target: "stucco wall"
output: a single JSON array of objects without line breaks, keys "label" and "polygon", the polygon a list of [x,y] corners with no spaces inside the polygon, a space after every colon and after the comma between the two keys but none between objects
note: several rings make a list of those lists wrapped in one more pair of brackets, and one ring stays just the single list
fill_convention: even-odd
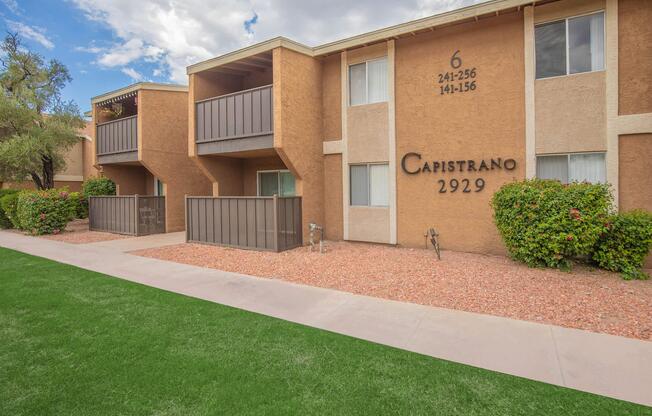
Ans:
[{"label": "stucco wall", "polygon": [[76,176],[83,177],[84,173],[84,164],[83,153],[84,147],[82,141],[86,139],[81,139],[71,147],[67,152],[64,158],[66,165],[64,169],[57,173],[57,175]]},{"label": "stucco wall", "polygon": [[136,194],[143,195],[147,195],[147,183],[146,170],[143,166],[135,165],[104,165],[102,169],[102,175],[112,180],[116,183],[116,190],[118,195],[132,195]]},{"label": "stucco wall", "polygon": [[342,180],[342,154],[324,155],[324,226],[325,238],[332,240],[339,240],[343,239],[343,216],[342,211],[343,207]]},{"label": "stucco wall", "polygon": [[348,163],[385,162],[389,161],[389,149],[388,136],[389,132],[388,105],[387,101],[373,104],[354,106],[348,108],[347,126],[348,132]]},{"label": "stucco wall", "polygon": [[[505,252],[492,218],[492,211],[489,205],[492,195],[502,184],[525,177],[524,62],[524,26],[522,13],[514,13],[448,28],[396,41],[396,92],[398,239],[398,244],[423,248],[425,231],[430,227],[436,227],[441,235],[441,244],[446,249],[488,253]],[[420,152],[424,161],[479,160],[499,157],[516,159],[517,164],[514,170],[492,170],[480,172],[428,173],[409,175],[401,172],[400,161],[406,152]],[[476,90],[467,92],[441,95],[437,74],[451,70],[451,57],[458,49],[462,62],[460,69],[476,68]],[[439,193],[438,179],[470,179],[472,184],[480,176],[487,183],[481,192]]]},{"label": "stucco wall", "polygon": [[342,140],[341,120],[341,63],[339,54],[335,54],[324,59],[322,63],[322,96],[323,138],[325,141]]},{"label": "stucco wall", "polygon": [[536,150],[537,154],[546,153],[556,153],[606,150],[606,94],[605,71],[578,74],[535,80],[535,106]]},{"label": "stucco wall", "polygon": [[322,120],[322,67],[319,60],[284,48],[278,48],[273,51],[274,79],[274,147],[289,170],[295,175],[297,194],[302,197],[303,233],[305,241],[308,235],[308,223],[313,222],[323,224],[323,199],[324,194]]},{"label": "stucco wall", "polygon": [[[641,209],[652,211],[652,134],[645,134],[625,135],[619,137],[619,209],[622,211],[627,211],[635,209]],[[652,254],[647,258],[645,266],[652,269]]]},{"label": "stucco wall", "polygon": [[652,113],[652,1],[630,0],[619,0],[618,5],[618,26],[619,38],[618,45],[619,97],[619,114],[628,114]]},{"label": "stucco wall", "polygon": [[141,157],[141,163],[154,175],[164,182],[166,202],[166,230],[170,232],[183,230],[185,226],[185,210],[184,199],[185,195],[209,195],[212,191],[211,183],[192,160],[188,156],[187,142],[188,110],[188,94],[184,92],[161,91],[155,90],[141,90],[139,95],[140,117],[142,137],[138,142],[143,144],[139,150]]}]

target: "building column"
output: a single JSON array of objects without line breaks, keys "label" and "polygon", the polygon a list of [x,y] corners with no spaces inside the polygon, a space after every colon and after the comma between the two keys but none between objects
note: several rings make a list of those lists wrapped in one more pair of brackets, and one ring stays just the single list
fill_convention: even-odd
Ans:
[{"label": "building column", "polygon": [[535,119],[535,60],[534,19],[534,9],[531,5],[524,9],[524,40],[525,94],[525,173],[528,180],[536,177],[536,142]]}]

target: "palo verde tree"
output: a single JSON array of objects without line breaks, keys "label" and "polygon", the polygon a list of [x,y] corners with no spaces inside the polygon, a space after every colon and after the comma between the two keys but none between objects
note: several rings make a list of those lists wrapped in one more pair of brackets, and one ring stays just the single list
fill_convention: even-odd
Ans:
[{"label": "palo verde tree", "polygon": [[61,90],[71,79],[67,68],[57,60],[46,62],[42,56],[25,48],[17,35],[9,33],[0,45],[0,180],[9,181],[23,181],[30,177],[38,189],[50,189],[54,187],[54,174],[65,167],[64,154],[79,140],[78,130],[84,126],[84,121],[77,106],[72,102],[62,102],[61,97]]}]

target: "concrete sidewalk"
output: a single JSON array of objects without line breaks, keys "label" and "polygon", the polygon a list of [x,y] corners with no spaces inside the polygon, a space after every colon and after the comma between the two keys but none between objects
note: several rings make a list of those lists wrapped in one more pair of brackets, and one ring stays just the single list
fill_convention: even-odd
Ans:
[{"label": "concrete sidewalk", "polygon": [[279,318],[439,358],[652,406],[652,342],[498,317],[379,299],[331,290],[254,277],[131,255],[96,244],[75,245],[0,231],[0,246],[9,248],[166,290]]},{"label": "concrete sidewalk", "polygon": [[185,232],[180,232],[156,234],[144,236],[113,240],[95,242],[84,244],[87,246],[108,249],[116,251],[125,252],[154,248],[170,245],[180,244],[185,242]]}]

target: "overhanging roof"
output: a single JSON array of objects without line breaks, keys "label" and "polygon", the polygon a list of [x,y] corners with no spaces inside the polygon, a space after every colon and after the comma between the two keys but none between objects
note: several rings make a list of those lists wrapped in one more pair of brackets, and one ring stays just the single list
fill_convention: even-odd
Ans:
[{"label": "overhanging roof", "polygon": [[213,68],[279,47],[287,48],[314,57],[323,56],[349,49],[363,46],[429,29],[461,22],[491,15],[498,15],[501,11],[512,10],[518,10],[523,6],[546,3],[559,0],[490,0],[482,3],[450,11],[373,31],[314,47],[310,47],[283,37],[278,37],[249,46],[187,67],[187,73],[192,74]]},{"label": "overhanging roof", "polygon": [[188,87],[184,85],[159,83],[145,82],[141,82],[132,84],[122,88],[96,96],[91,98],[91,104],[96,105],[109,101],[118,99],[122,96],[127,96],[141,89],[167,91],[186,92],[188,91]]}]

